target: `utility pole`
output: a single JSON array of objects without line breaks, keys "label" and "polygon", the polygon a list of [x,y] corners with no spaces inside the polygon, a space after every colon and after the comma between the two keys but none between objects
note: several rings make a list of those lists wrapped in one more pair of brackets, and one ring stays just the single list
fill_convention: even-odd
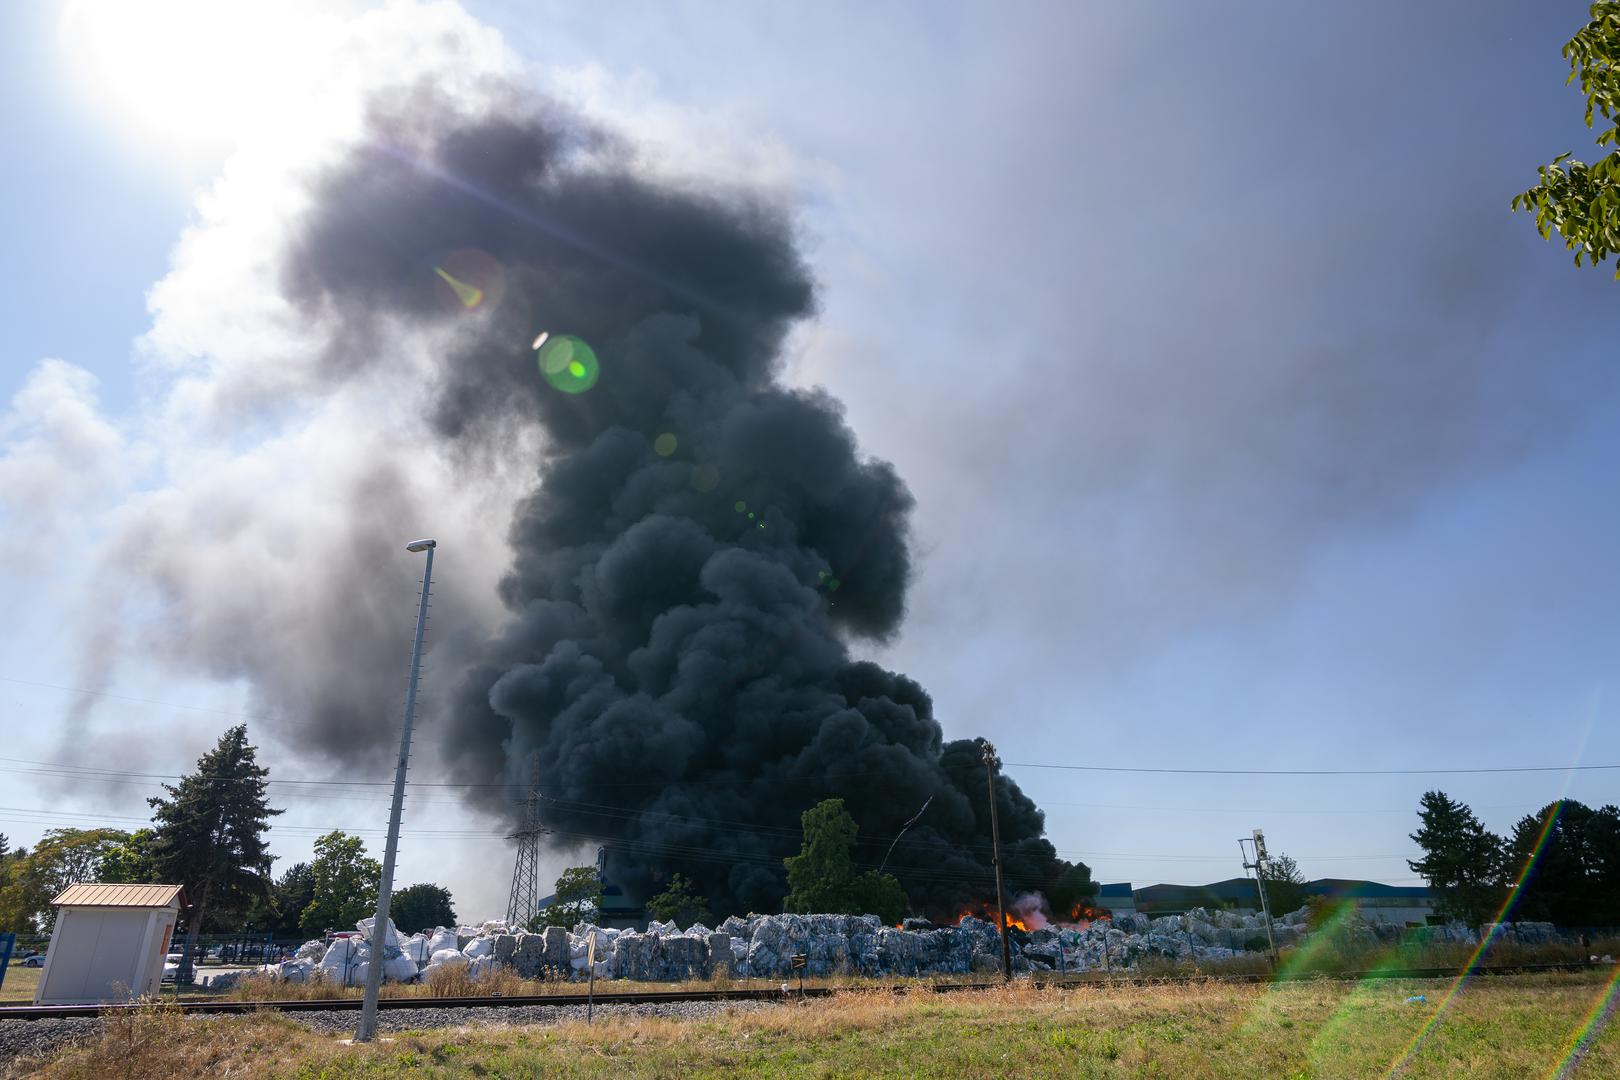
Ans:
[{"label": "utility pole", "polygon": [[427,552],[404,711],[400,747],[393,790],[391,810],[379,891],[371,935],[371,952],[360,1020],[354,1039],[357,1043],[371,1041],[375,1035],[378,1004],[386,950],[393,877],[397,853],[403,802],[430,589],[432,581],[432,567],[436,540],[422,539],[407,544],[408,552]]},{"label": "utility pole", "polygon": [[1011,981],[1010,947],[1004,897],[1003,869],[999,836],[999,827],[995,786],[995,771],[1000,765],[994,746],[986,740],[981,739],[982,759],[987,769],[987,782],[992,832],[993,862],[995,873],[997,904],[1002,949],[1004,981]]},{"label": "utility pole", "polygon": [[[1274,971],[1279,962],[1269,905],[1264,883],[1266,868],[1269,862],[1262,829],[1255,829],[1251,838],[1240,838],[1238,841],[1245,871],[1254,870],[1260,904],[1265,920],[1269,950]],[[1252,842],[1255,850],[1255,857],[1252,863],[1248,861],[1248,853],[1244,845]]]}]

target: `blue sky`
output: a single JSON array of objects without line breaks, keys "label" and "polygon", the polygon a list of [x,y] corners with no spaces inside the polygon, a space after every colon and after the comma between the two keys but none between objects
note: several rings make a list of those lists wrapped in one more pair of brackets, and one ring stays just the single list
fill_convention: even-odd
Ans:
[{"label": "blue sky", "polygon": [[[920,570],[905,631],[872,654],[928,686],[951,736],[989,734],[1008,762],[1211,768],[1425,768],[1620,762],[1612,673],[1620,637],[1620,513],[1608,494],[1620,452],[1613,370],[1620,283],[1576,269],[1506,203],[1558,151],[1594,152],[1557,48],[1584,19],[1583,3],[1372,4],[1311,9],[1277,3],[933,5],[468,4],[461,8],[394,6],[347,41],[405,40],[437,19],[473,40],[460,63],[501,63],[621,132],[671,174],[768,189],[794,206],[822,308],[790,345],[790,378],[838,394],[866,450],[893,462],[916,494]],[[202,474],[309,430],[297,394],[266,394],[216,427],[180,425],[188,376],[223,401],[246,383],[205,357],[253,317],[206,293],[210,236],[235,236],[245,190],[301,143],[165,130],[135,98],[96,90],[56,8],[31,3],[0,10],[0,136],[11,150],[0,214],[10,253],[0,391],[17,399],[0,429],[0,505],[10,614],[0,687],[8,757],[166,773],[190,763],[230,717],[258,711],[251,669],[194,663],[175,624],[207,620],[136,594],[128,641],[96,620],[112,576],[173,573],[118,547],[133,507],[186,501]],[[1046,811],[1053,841],[1108,881],[1205,881],[1237,874],[1234,839],[1258,825],[1309,874],[1404,881],[1418,794],[1435,785],[1468,802],[1498,831],[1564,791],[1591,804],[1620,800],[1620,773],[1310,778],[1100,774],[1010,768]],[[0,829],[27,844],[45,827],[142,812],[140,784],[49,781],[8,773]],[[439,874],[482,915],[502,903],[509,856],[501,843],[421,835],[402,852],[402,880]],[[300,802],[282,821],[277,854],[301,858],[317,828],[382,819],[382,804]],[[260,736],[289,774],[331,776],[272,724]],[[433,828],[487,830],[447,801],[431,801]],[[455,57],[424,61],[435,78],[455,77]],[[272,358],[252,377],[295,379]],[[216,59],[248,45],[199,41]]]}]

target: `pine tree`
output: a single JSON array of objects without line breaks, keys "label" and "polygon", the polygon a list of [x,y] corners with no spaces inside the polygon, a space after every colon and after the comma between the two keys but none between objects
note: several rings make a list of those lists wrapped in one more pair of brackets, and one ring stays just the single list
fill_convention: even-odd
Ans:
[{"label": "pine tree", "polygon": [[1268,904],[1273,914],[1280,916],[1297,910],[1305,904],[1305,879],[1292,856],[1280,853],[1268,859],[1260,873],[1264,881]]},{"label": "pine tree", "polygon": [[214,749],[199,758],[196,772],[182,777],[177,785],[164,785],[169,798],[155,797],[148,800],[153,809],[154,833],[149,850],[152,870],[163,881],[185,885],[192,907],[188,921],[188,937],[181,979],[189,978],[189,967],[196,939],[211,912],[241,912],[255,899],[268,895],[271,860],[265,836],[270,818],[284,811],[268,807],[266,796],[268,770],[255,763],[255,747],[248,743],[246,725],[235,726],[223,734]]},{"label": "pine tree", "polygon": [[1610,926],[1620,922],[1620,814],[1613,805],[1595,810],[1573,799],[1552,803],[1518,821],[1507,842],[1507,869],[1525,878],[1514,917],[1550,921],[1564,927]]},{"label": "pine tree", "polygon": [[278,936],[292,937],[300,933],[300,920],[304,911],[315,897],[315,880],[312,867],[308,863],[300,862],[289,867],[276,882],[272,892],[274,915],[272,930]]},{"label": "pine tree", "polygon": [[1410,837],[1425,852],[1422,859],[1408,862],[1410,869],[1424,878],[1437,895],[1437,913],[1477,927],[1494,917],[1506,895],[1501,882],[1502,841],[1486,829],[1469,808],[1438,791],[1429,791],[1420,799],[1420,829]]}]

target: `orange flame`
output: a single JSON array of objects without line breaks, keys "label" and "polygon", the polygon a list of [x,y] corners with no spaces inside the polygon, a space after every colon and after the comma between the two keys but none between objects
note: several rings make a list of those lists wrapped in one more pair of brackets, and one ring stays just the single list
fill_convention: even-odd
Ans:
[{"label": "orange flame", "polygon": [[[976,910],[969,908],[960,912],[955,920],[958,925],[964,918],[971,917],[977,918],[997,926],[998,921],[995,913],[985,910]],[[1027,933],[1030,929],[1025,922],[1010,914],[1005,917],[1005,926],[1010,929],[1015,928]]]}]

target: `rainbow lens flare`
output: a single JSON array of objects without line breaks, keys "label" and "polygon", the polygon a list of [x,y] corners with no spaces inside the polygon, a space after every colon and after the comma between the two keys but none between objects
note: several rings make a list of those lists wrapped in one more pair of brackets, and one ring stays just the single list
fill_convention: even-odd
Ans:
[{"label": "rainbow lens flare", "polygon": [[1400,1056],[1394,1060],[1384,1074],[1386,1080],[1399,1074],[1417,1052],[1463,986],[1479,965],[1481,958],[1500,933],[1505,920],[1514,907],[1537,865],[1563,809],[1563,801],[1554,803],[1521,871],[1493,920],[1489,932],[1482,934],[1480,941],[1431,1014]]},{"label": "rainbow lens flare", "polygon": [[1620,1004],[1617,1000],[1617,993],[1620,989],[1620,965],[1616,965],[1615,971],[1598,995],[1593,1005],[1571,1038],[1565,1052],[1549,1073],[1548,1080],[1564,1080],[1571,1075],[1588,1048],[1594,1043]]},{"label": "rainbow lens flare", "polygon": [[543,344],[538,356],[539,369],[548,382],[555,388],[566,393],[577,394],[590,390],[597,382],[600,370],[596,355],[589,345],[576,336],[564,334],[552,337]]},{"label": "rainbow lens flare", "polygon": [[436,291],[441,303],[447,310],[463,312],[493,308],[498,305],[504,293],[504,271],[500,263],[489,254],[477,249],[464,249],[449,253],[432,269],[444,286]]}]

